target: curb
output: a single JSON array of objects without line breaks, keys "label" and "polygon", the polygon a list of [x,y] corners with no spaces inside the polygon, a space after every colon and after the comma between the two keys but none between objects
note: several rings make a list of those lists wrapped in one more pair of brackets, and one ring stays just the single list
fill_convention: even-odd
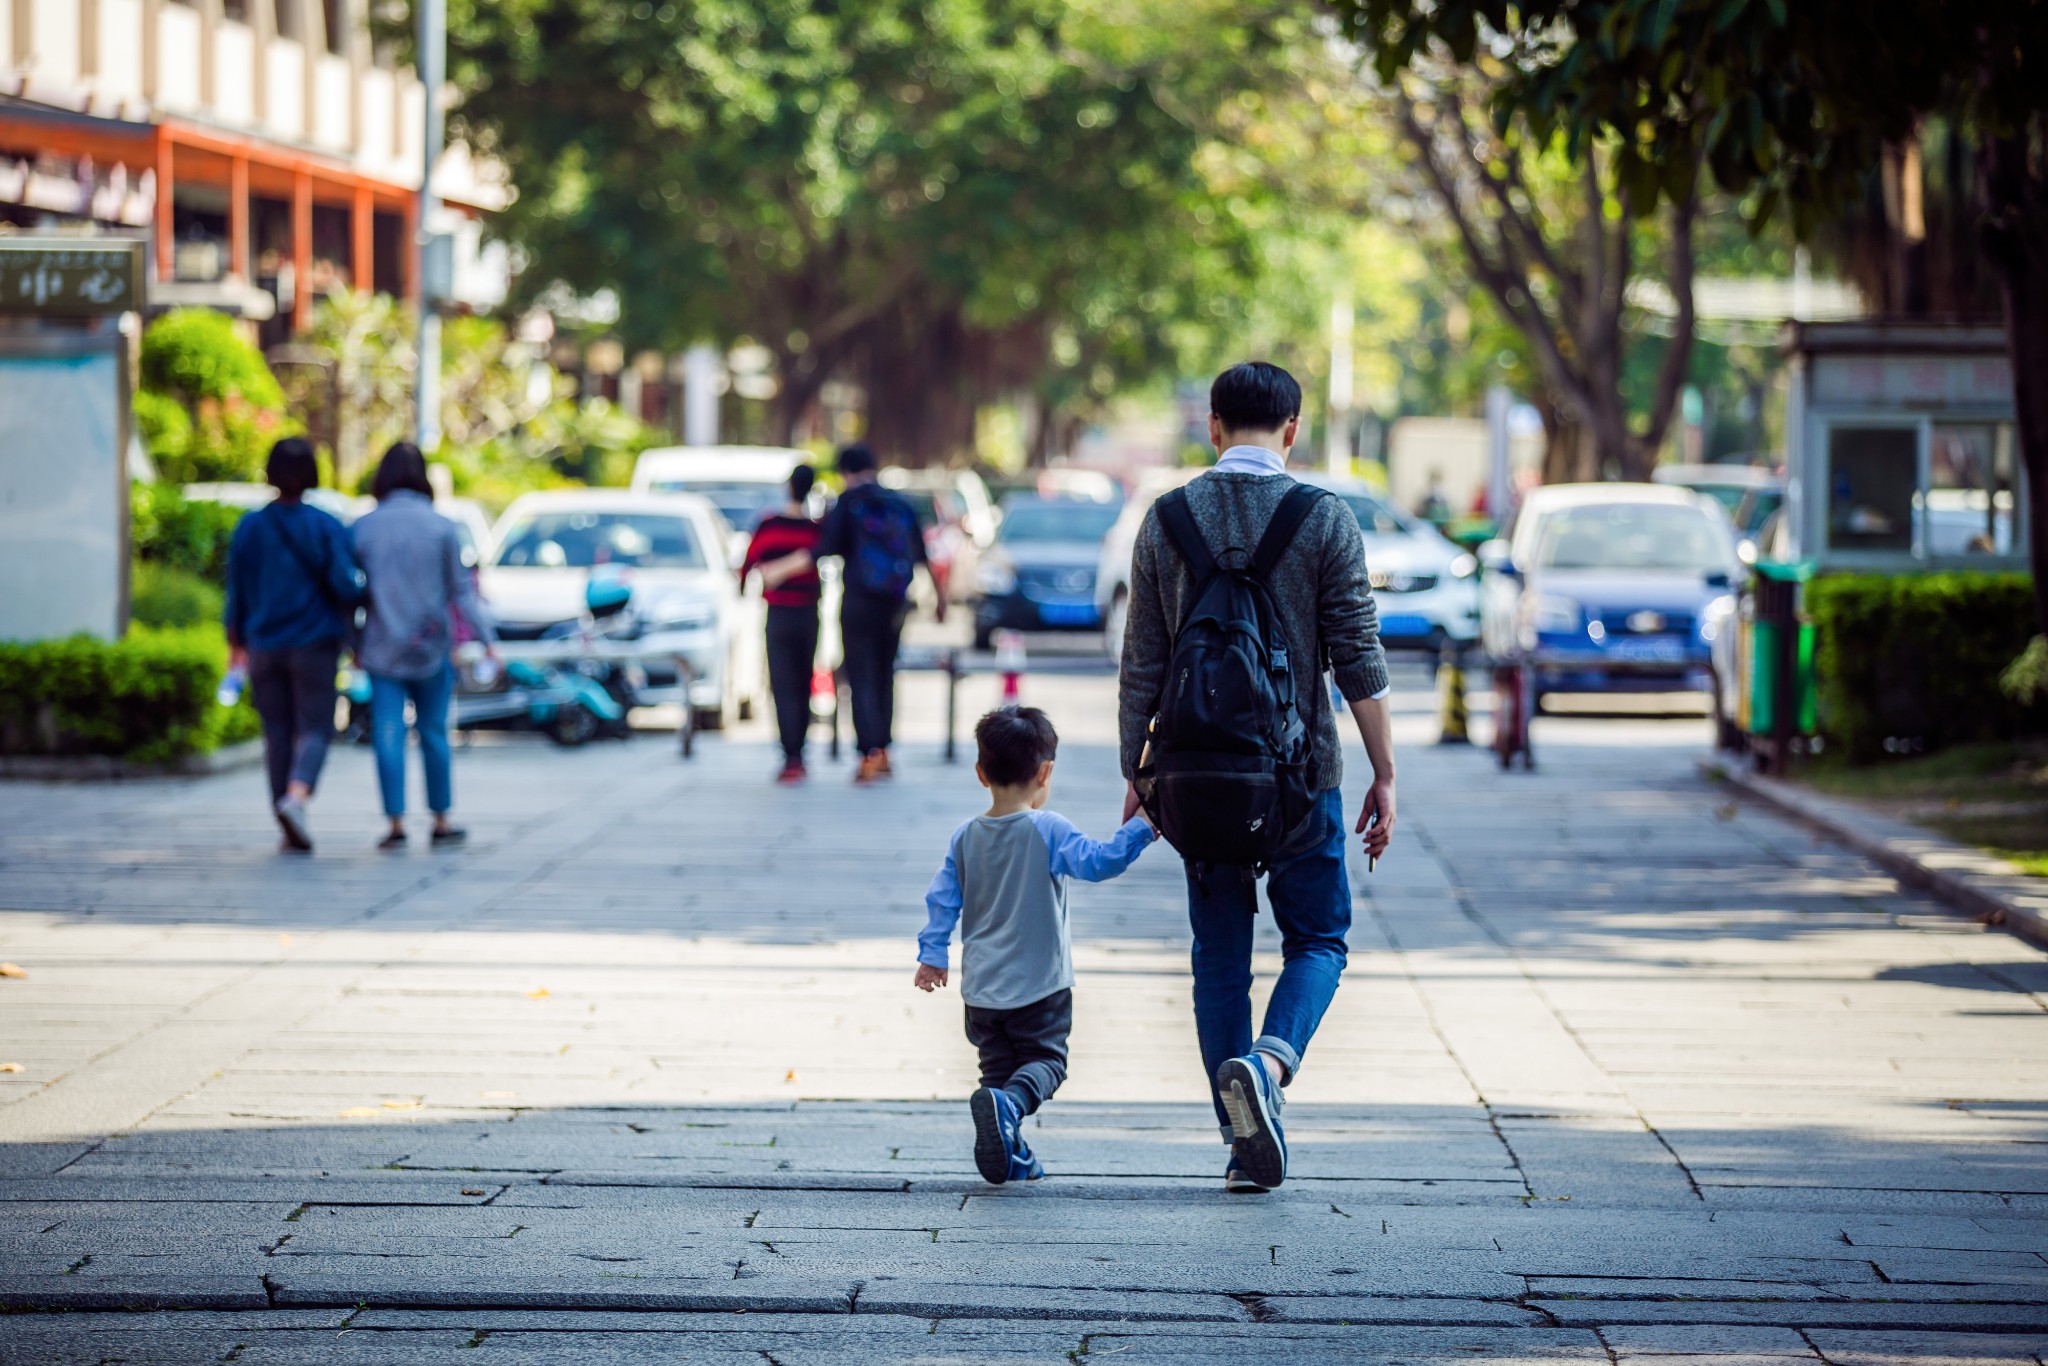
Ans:
[{"label": "curb", "polygon": [[112,781],[153,778],[206,776],[245,768],[263,762],[262,740],[256,739],[229,745],[208,753],[195,755],[166,764],[135,763],[112,755],[0,755],[0,780],[55,781]]},{"label": "curb", "polygon": [[1872,813],[1849,803],[1816,794],[1797,785],[1750,771],[1738,760],[1716,754],[1698,761],[1700,771],[1852,848],[1897,877],[1900,882],[1926,892],[1956,911],[2007,931],[2037,947],[2048,949],[2048,879],[2029,877],[2010,862],[1903,821]]}]

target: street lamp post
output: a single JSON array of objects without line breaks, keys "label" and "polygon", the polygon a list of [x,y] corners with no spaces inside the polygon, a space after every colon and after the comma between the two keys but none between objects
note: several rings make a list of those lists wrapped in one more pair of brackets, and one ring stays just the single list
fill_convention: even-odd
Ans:
[{"label": "street lamp post", "polygon": [[444,140],[444,119],[441,100],[445,74],[445,0],[417,0],[417,71],[423,88],[423,164],[416,219],[415,268],[420,285],[416,367],[416,445],[430,455],[441,439],[439,416],[441,334],[440,301],[447,288],[446,238],[437,230],[440,206],[434,187],[434,174]]}]

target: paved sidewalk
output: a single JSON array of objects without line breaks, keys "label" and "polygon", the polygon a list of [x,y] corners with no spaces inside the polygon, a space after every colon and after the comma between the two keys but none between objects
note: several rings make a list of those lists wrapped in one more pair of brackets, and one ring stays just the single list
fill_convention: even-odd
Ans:
[{"label": "paved sidewalk", "polygon": [[[1499,775],[1483,750],[1436,750],[1421,679],[1404,679],[1401,839],[1359,891],[1351,971],[1290,1099],[1295,1175],[1275,1195],[1227,1198],[1189,1021],[1180,870],[1164,849],[1114,884],[1074,889],[1078,972],[1073,1078],[1031,1134],[1053,1178],[1030,1188],[989,1188],[974,1176],[964,1103],[974,1072],[954,993],[923,997],[908,985],[922,889],[954,823],[978,807],[970,768],[937,763],[936,687],[911,679],[901,780],[858,794],[828,765],[806,790],[774,789],[759,727],[709,740],[689,763],[658,739],[565,752],[540,743],[481,746],[458,756],[458,798],[475,837],[466,851],[377,855],[368,754],[339,752],[317,811],[318,857],[281,859],[262,823],[259,775],[99,786],[0,784],[0,955],[31,974],[1,981],[0,1121],[0,1304],[0,1361],[866,1362],[1547,1361],[2048,1361],[2048,958],[1938,910],[1859,859],[1699,780],[1700,722],[1545,720],[1537,774]],[[1053,805],[1100,833],[1116,815],[1109,679],[1028,680],[1065,735]]]}]

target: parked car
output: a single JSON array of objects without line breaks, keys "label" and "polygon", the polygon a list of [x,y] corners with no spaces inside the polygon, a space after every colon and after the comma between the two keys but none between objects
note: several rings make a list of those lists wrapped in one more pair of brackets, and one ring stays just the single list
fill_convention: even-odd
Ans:
[{"label": "parked car", "polygon": [[1095,603],[1103,626],[1106,650],[1113,660],[1121,657],[1127,616],[1130,571],[1135,540],[1145,516],[1157,498],[1172,489],[1183,486],[1203,471],[1197,468],[1156,468],[1143,471],[1135,489],[1123,504],[1102,545],[1095,580]]},{"label": "parked car", "polygon": [[[276,496],[276,489],[268,483],[248,482],[213,482],[188,484],[181,487],[180,493],[188,501],[217,503],[249,511],[268,505]],[[306,492],[303,502],[333,515],[346,524],[356,519],[360,511],[355,500],[332,489],[317,487]]]},{"label": "parked car", "polygon": [[994,543],[1001,519],[1001,515],[986,483],[979,474],[967,469],[937,468],[913,469],[891,465],[880,472],[879,479],[884,486],[908,493],[923,491],[946,495],[957,508],[957,526],[975,550],[984,550]]},{"label": "parked car", "polygon": [[1104,504],[1063,500],[1022,500],[1008,504],[995,544],[981,560],[976,583],[974,647],[989,649],[995,630],[1090,630],[1102,625],[1094,590],[1104,540],[1117,518],[1117,508]]},{"label": "parked car", "polygon": [[638,494],[692,493],[708,498],[735,531],[749,534],[762,516],[780,506],[787,498],[786,483],[795,466],[814,461],[808,452],[791,448],[730,446],[652,448],[639,455],[630,488]]},{"label": "parked car", "polygon": [[1481,546],[1487,577],[1484,595],[1484,637],[1490,654],[1529,661],[1536,700],[1551,692],[1715,692],[1711,647],[1733,611],[1733,579],[1739,567],[1732,526],[1719,503],[1687,488],[1650,484],[1590,484],[1541,487],[1526,495],[1506,538]]},{"label": "parked car", "polygon": [[708,498],[689,494],[637,494],[617,489],[530,493],[515,500],[496,524],[481,586],[506,654],[552,658],[562,651],[548,636],[585,615],[591,571],[620,566],[619,577],[629,585],[640,630],[622,649],[646,671],[650,691],[683,685],[699,726],[715,730],[733,716],[748,717],[761,693],[763,666],[758,603],[743,596],[732,565],[729,523]]},{"label": "parked car", "polygon": [[900,490],[911,504],[922,533],[932,585],[940,599],[948,603],[965,600],[973,593],[980,552],[964,525],[964,509],[950,487],[920,483]]},{"label": "parked car", "polygon": [[1741,530],[1753,533],[1776,504],[1756,495],[1774,494],[1782,499],[1784,480],[1775,469],[1761,465],[1729,463],[1663,465],[1652,470],[1651,481],[1660,485],[1686,488],[1711,497],[1723,507]]}]

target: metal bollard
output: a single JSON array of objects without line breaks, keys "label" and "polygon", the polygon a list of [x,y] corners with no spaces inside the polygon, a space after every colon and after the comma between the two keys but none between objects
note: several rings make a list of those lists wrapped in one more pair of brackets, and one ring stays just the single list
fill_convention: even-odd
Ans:
[{"label": "metal bollard", "polygon": [[1023,634],[1013,629],[995,632],[996,664],[1002,676],[1002,700],[1005,704],[1018,702],[1020,697],[1020,680],[1026,666],[1027,659]]},{"label": "metal bollard", "polygon": [[1439,745],[1470,745],[1465,679],[1457,648],[1447,643],[1440,652],[1437,674],[1440,723]]}]

